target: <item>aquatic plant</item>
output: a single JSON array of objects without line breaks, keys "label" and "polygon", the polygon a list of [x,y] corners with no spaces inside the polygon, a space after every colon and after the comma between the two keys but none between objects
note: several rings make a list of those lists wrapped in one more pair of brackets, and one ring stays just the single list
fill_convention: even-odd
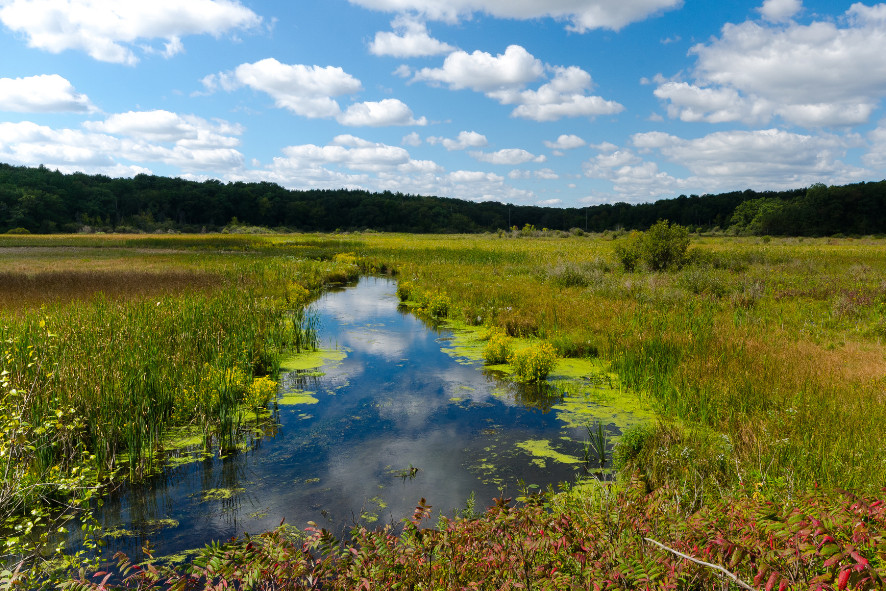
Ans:
[{"label": "aquatic plant", "polygon": [[405,302],[409,300],[412,295],[413,289],[413,285],[410,281],[402,280],[398,282],[396,294],[400,302]]},{"label": "aquatic plant", "polygon": [[524,348],[515,350],[508,358],[508,362],[511,366],[517,379],[531,382],[544,380],[555,366],[557,357],[554,347],[548,343],[534,344]]},{"label": "aquatic plant", "polygon": [[502,331],[494,330],[490,331],[487,343],[483,351],[483,356],[484,360],[487,365],[495,365],[507,363],[514,351],[514,340]]}]

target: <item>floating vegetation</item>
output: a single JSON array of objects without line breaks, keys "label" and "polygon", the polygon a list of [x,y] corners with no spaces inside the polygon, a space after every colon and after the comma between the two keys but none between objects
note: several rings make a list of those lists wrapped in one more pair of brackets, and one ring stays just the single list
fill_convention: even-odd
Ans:
[{"label": "floating vegetation", "polygon": [[163,530],[176,528],[179,527],[179,521],[171,518],[163,518],[151,520],[134,522],[131,529],[127,529],[122,527],[115,527],[102,530],[103,537],[115,539],[124,538],[144,537],[153,535]]},{"label": "floating vegetation", "polygon": [[398,478],[405,480],[413,480],[417,477],[418,473],[421,469],[410,464],[407,468],[403,469],[389,469],[388,473]]},{"label": "floating vegetation", "polygon": [[578,464],[582,463],[582,459],[570,455],[564,454],[552,448],[550,440],[529,440],[517,443],[517,447],[523,450],[535,458],[546,458],[564,464]]},{"label": "floating vegetation", "polygon": [[218,488],[205,490],[200,493],[201,499],[204,502],[230,499],[237,495],[244,493],[246,488],[238,487],[231,487],[229,488]]},{"label": "floating vegetation", "polygon": [[[296,355],[288,357],[282,360],[280,366],[280,370],[284,372],[309,372],[312,370],[329,369],[341,363],[347,356],[347,352],[342,350],[317,350],[315,351],[304,351]],[[317,371],[316,375],[321,376],[326,373]]]},{"label": "floating vegetation", "polygon": [[306,404],[317,404],[320,400],[313,396],[314,392],[295,391],[295,392],[282,394],[277,400],[277,404],[281,406],[288,406]]}]

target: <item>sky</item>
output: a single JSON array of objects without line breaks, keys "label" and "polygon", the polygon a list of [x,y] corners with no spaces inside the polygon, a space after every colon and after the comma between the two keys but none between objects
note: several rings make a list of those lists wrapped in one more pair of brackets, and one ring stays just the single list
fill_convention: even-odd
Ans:
[{"label": "sky", "polygon": [[196,180],[270,181],[292,189],[345,188],[567,207],[619,202],[638,203],[679,196],[742,190],[776,190],[886,179],[886,4],[836,2],[828,0],[543,0],[0,0],[0,162],[124,178],[144,173]]}]

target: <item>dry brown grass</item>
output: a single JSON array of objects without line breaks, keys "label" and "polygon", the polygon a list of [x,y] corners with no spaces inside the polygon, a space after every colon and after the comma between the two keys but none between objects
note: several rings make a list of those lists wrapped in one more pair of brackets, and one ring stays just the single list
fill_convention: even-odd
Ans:
[{"label": "dry brown grass", "polygon": [[8,310],[18,310],[38,307],[45,304],[88,299],[100,293],[109,298],[133,299],[194,290],[205,290],[219,287],[224,282],[220,276],[192,271],[168,270],[164,271],[118,270],[109,271],[87,270],[70,270],[66,271],[48,271],[28,274],[8,271],[0,272],[0,308]]}]

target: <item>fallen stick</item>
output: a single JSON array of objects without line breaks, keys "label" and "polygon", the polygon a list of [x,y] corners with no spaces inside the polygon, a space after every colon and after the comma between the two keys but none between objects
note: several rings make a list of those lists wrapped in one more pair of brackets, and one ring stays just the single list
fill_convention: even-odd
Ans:
[{"label": "fallen stick", "polygon": [[644,538],[644,540],[657,546],[680,557],[702,566],[704,566],[721,572],[733,580],[741,588],[751,591],[756,591],[755,589],[741,580],[735,575],[721,566],[699,560],[675,550],[657,541],[650,538]]}]

